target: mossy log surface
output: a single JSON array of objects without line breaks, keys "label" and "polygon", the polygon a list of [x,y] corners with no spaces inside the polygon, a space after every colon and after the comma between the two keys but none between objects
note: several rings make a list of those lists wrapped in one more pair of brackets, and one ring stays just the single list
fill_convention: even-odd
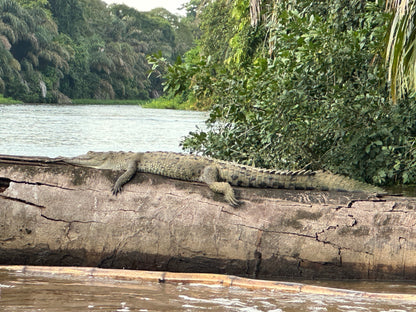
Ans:
[{"label": "mossy log surface", "polygon": [[218,273],[261,278],[270,278],[393,279],[416,280],[416,198],[389,196],[368,199],[365,194],[288,190],[235,188],[242,205],[237,208],[230,207],[220,195],[212,193],[204,184],[186,182],[149,174],[138,174],[117,197],[112,195],[110,188],[121,172],[78,167],[62,163],[51,162],[48,158],[0,155],[0,264],[91,266],[106,268],[121,268],[183,272]]}]

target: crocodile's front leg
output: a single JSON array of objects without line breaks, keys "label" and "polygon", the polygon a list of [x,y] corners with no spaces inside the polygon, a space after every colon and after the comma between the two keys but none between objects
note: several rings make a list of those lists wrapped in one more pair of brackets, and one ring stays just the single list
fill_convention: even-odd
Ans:
[{"label": "crocodile's front leg", "polygon": [[112,191],[113,195],[117,195],[122,189],[123,185],[130,181],[133,177],[135,174],[137,170],[137,161],[136,159],[129,161],[126,172],[123,173],[117,180],[112,188]]},{"label": "crocodile's front leg", "polygon": [[234,191],[231,186],[228,182],[219,182],[219,177],[218,168],[215,166],[208,166],[204,168],[204,171],[201,177],[201,181],[207,184],[212,191],[223,194],[225,199],[231,206],[235,207],[239,205],[239,203],[235,197]]}]

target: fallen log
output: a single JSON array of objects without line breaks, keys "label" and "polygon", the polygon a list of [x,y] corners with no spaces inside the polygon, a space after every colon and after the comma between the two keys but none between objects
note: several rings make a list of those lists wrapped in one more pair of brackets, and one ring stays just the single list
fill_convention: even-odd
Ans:
[{"label": "fallen log", "polygon": [[177,273],[158,271],[120,270],[118,269],[104,269],[85,267],[65,267],[21,266],[0,266],[0,272],[3,271],[24,274],[30,276],[43,276],[57,278],[75,278],[88,279],[89,282],[94,279],[116,280],[139,282],[149,282],[158,283],[215,285],[225,287],[237,287],[252,290],[268,290],[282,293],[301,294],[309,294],[329,296],[337,296],[361,298],[369,298],[375,300],[399,300],[416,301],[416,295],[403,293],[387,293],[356,291],[352,290],[311,285],[299,283],[264,280],[257,280],[226,275],[203,273]]},{"label": "fallen log", "polygon": [[416,279],[416,249],[415,216],[416,198],[388,196],[368,199],[361,193],[337,193],[314,191],[236,188],[236,195],[244,203],[238,208],[230,207],[221,196],[212,192],[203,184],[180,181],[150,174],[139,174],[127,185],[119,196],[112,196],[110,189],[120,172],[79,167],[52,161],[48,158],[10,156],[0,155],[0,264],[85,266],[181,272],[215,273],[262,278],[279,278],[284,277],[310,279],[315,278],[346,279]]}]

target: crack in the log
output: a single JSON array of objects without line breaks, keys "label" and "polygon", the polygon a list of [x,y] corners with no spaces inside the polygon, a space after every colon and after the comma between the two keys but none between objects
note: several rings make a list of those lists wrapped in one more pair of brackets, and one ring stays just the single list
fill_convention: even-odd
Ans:
[{"label": "crack in the log", "polygon": [[88,221],[74,220],[70,221],[62,219],[58,219],[49,217],[43,214],[41,214],[41,217],[45,218],[47,220],[55,222],[62,222],[67,224],[67,227],[65,235],[68,240],[70,240],[70,238],[69,236],[72,229],[72,224],[76,223],[85,224],[97,223],[101,223],[102,222],[94,221]]},{"label": "crack in the log", "polygon": [[[117,209],[118,212],[128,212],[137,213],[141,213],[141,211],[139,211],[131,209]],[[108,211],[112,212],[114,211],[110,210]]]},{"label": "crack in the log", "polygon": [[4,242],[15,241],[16,239],[16,237],[14,236],[12,237],[10,237],[5,239],[1,239],[0,242]]},{"label": "crack in the log", "polygon": [[19,184],[35,185],[38,186],[45,186],[50,187],[57,188],[65,190],[73,190],[75,189],[69,188],[68,188],[61,186],[53,184],[51,184],[40,182],[32,182],[26,181],[10,180],[11,182]]},{"label": "crack in the log", "polygon": [[224,210],[224,207],[222,207],[220,212],[228,214],[234,216],[241,218],[241,216],[235,213],[231,212],[227,210]]},{"label": "crack in the log", "polygon": [[68,221],[68,220],[52,218],[47,216],[43,214],[41,214],[41,218],[42,217],[50,221],[58,222],[62,222],[67,223],[70,225],[73,223],[89,224],[92,223],[100,223],[96,221],[88,221],[74,220]]},{"label": "crack in the log", "polygon": [[40,205],[39,205],[25,200],[8,196],[2,195],[0,195],[0,198],[4,198],[3,199],[17,202],[32,206],[37,208],[44,209],[47,207]]},{"label": "crack in the log", "polygon": [[[341,246],[330,241],[320,239],[318,235],[325,233],[325,229],[320,232],[316,232],[314,236],[310,235],[292,232],[280,231],[264,229],[258,228],[258,227],[241,224],[235,224],[238,226],[242,226],[253,229],[261,231],[267,233],[271,233],[296,236],[308,238],[316,240],[316,241],[333,247],[337,249],[338,251],[340,261],[342,261],[341,254],[342,251],[345,250],[361,253],[366,254],[371,256],[373,255],[371,252],[354,250],[353,248],[345,247]],[[347,215],[352,218],[353,218],[354,222],[348,227],[353,227],[357,224],[357,220],[351,215]],[[339,227],[339,225],[335,226],[329,226],[326,230],[331,230],[335,229]]]},{"label": "crack in the log", "polygon": [[243,224],[237,223],[236,226],[241,226],[257,230],[262,231],[268,233],[282,234],[287,235],[291,235],[315,239],[315,236],[313,236],[305,234],[291,232],[281,231],[272,230],[259,228],[254,226],[251,226]]},{"label": "crack in the log", "polygon": [[347,204],[347,208],[353,208],[351,207],[355,204],[353,203],[360,202],[386,202],[387,200],[379,198],[373,198],[375,199],[369,198],[367,199],[362,199],[352,200]]},{"label": "crack in the log", "polygon": [[325,230],[320,231],[322,232],[317,232],[315,237],[316,241],[329,245],[337,249],[341,260],[341,254],[342,250],[346,250],[355,252],[359,253],[363,253],[369,255],[374,255],[370,252],[366,251],[362,251],[356,250],[352,248],[346,247],[341,246],[330,241],[325,240],[321,240],[319,237],[319,235],[325,233]]},{"label": "crack in the log", "polygon": [[406,214],[408,213],[415,212],[415,210],[414,209],[402,210],[404,209],[399,209],[400,205],[399,203],[395,202],[394,202],[392,206],[392,207],[388,210],[384,212],[390,213],[388,212],[395,213],[402,213]]},{"label": "crack in the log", "polygon": [[[314,233],[316,234],[316,241],[324,243],[334,247],[338,249],[338,253],[340,261],[341,264],[342,262],[342,258],[341,254],[342,250],[347,250],[355,252],[362,253],[369,255],[373,254],[367,251],[359,251],[352,249],[354,248],[344,247],[326,240],[321,240],[318,236],[329,230],[335,230],[339,228],[339,227],[338,223],[336,226],[330,226],[325,230],[324,228],[322,231]],[[353,221],[351,225],[346,225],[346,227],[350,227],[351,228],[358,224],[357,220],[352,214],[348,214],[348,217],[352,218]]]}]

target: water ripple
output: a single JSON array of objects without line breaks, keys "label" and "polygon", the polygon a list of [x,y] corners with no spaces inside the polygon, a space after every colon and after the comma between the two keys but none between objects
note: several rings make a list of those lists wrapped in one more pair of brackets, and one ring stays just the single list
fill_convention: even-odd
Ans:
[{"label": "water ripple", "polygon": [[146,109],[133,105],[27,105],[0,105],[1,122],[0,127],[0,154],[36,156],[74,156],[85,153],[90,150],[101,151],[115,150],[136,151],[181,151],[179,144],[182,138],[198,127],[203,128],[206,113],[185,111]]}]

